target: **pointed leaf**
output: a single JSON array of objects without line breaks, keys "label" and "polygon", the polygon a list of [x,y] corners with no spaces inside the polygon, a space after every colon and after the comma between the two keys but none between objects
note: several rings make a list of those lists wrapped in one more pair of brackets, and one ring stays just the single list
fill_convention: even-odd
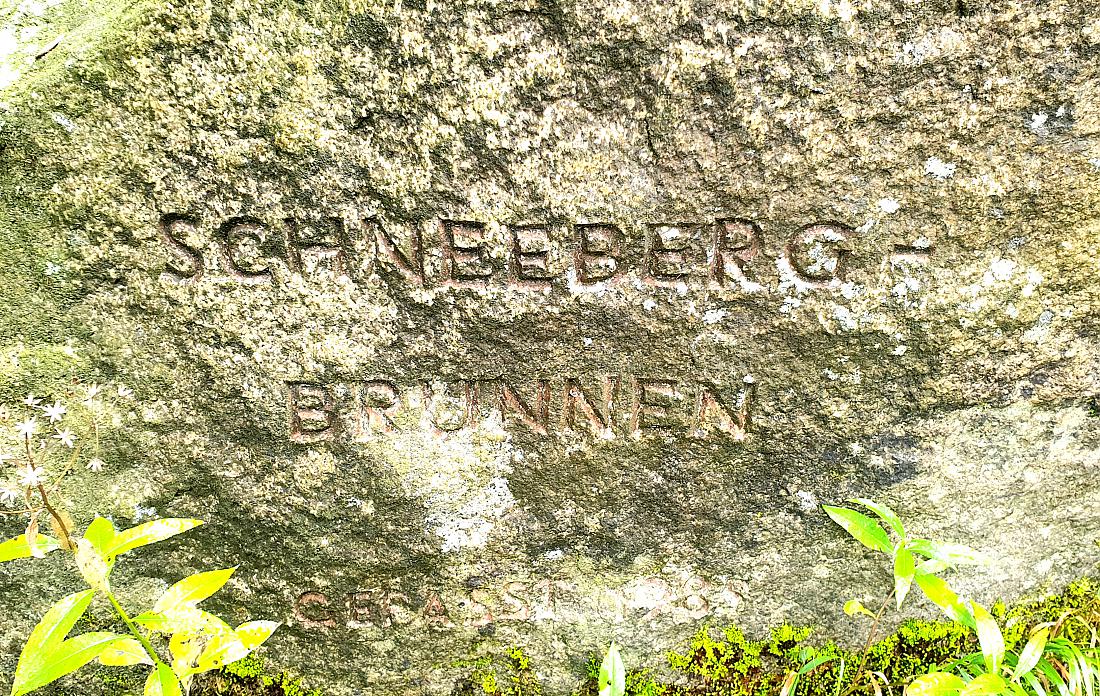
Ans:
[{"label": "pointed leaf", "polygon": [[829,517],[842,527],[855,539],[869,548],[892,554],[893,548],[885,531],[872,519],[851,509],[829,506],[822,506]]},{"label": "pointed leaf", "polygon": [[120,638],[117,634],[106,632],[84,634],[65,641],[49,649],[34,653],[28,656],[25,649],[20,661],[13,683],[12,696],[20,696],[52,682],[78,669],[98,657],[106,647]]},{"label": "pointed leaf", "polygon": [[198,674],[219,668],[243,658],[251,652],[235,633],[215,636],[208,640],[197,663],[192,672],[194,674]]},{"label": "pointed leaf", "polygon": [[152,660],[140,642],[134,638],[122,638],[107,646],[99,656],[100,663],[107,666],[130,666],[140,664],[154,664]]},{"label": "pointed leaf", "polygon": [[944,543],[925,539],[916,539],[910,541],[908,545],[912,551],[926,557],[939,560],[950,565],[979,565],[988,563],[988,557],[981,553],[964,545]]},{"label": "pointed leaf", "polygon": [[937,576],[917,572],[914,576],[915,581],[926,597],[944,611],[948,618],[971,628],[975,628],[975,621],[968,607],[958,597],[945,581]]},{"label": "pointed leaf", "polygon": [[23,655],[48,652],[62,642],[67,634],[87,609],[94,595],[94,590],[90,589],[63,597],[51,607],[32,631],[24,646]]},{"label": "pointed leaf", "polygon": [[612,642],[605,656],[599,672],[599,696],[625,696],[625,668],[616,644]]},{"label": "pointed leaf", "polygon": [[1017,681],[1024,675],[1028,673],[1036,666],[1044,651],[1049,634],[1049,628],[1045,627],[1032,633],[1020,656],[1011,678],[1013,681]]},{"label": "pointed leaf", "polygon": [[907,548],[901,548],[895,553],[894,564],[894,575],[896,606],[900,611],[903,602],[911,587],[915,572],[915,563],[913,555]]},{"label": "pointed leaf", "polygon": [[967,685],[961,678],[953,674],[945,672],[934,672],[919,676],[908,685],[904,692],[905,696],[950,696],[958,692]]},{"label": "pointed leaf", "polygon": [[265,642],[276,629],[281,625],[280,622],[259,620],[244,623],[237,627],[235,631],[245,647],[251,651]]},{"label": "pointed leaf", "polygon": [[151,521],[123,531],[116,534],[105,555],[109,558],[125,553],[141,546],[161,541],[189,530],[202,524],[202,520],[192,519],[170,518]]},{"label": "pointed leaf", "polygon": [[1004,658],[1005,646],[1002,634],[995,620],[986,609],[976,602],[971,602],[974,617],[976,624],[976,631],[986,666],[988,672],[995,673],[999,672],[1000,665]]},{"label": "pointed leaf", "polygon": [[899,517],[887,506],[865,498],[857,498],[850,501],[864,506],[873,512],[896,532],[899,538],[905,539],[905,532],[904,527]]},{"label": "pointed leaf", "polygon": [[846,602],[843,609],[846,615],[850,616],[854,616],[858,613],[874,618],[874,614],[869,610],[859,601],[855,599],[853,599]]},{"label": "pointed leaf", "polygon": [[779,696],[791,696],[797,686],[797,684],[800,674],[796,671],[793,670],[788,672],[780,689]]},{"label": "pointed leaf", "polygon": [[916,571],[928,574],[936,574],[945,570],[950,566],[946,563],[937,559],[928,559],[917,564]]},{"label": "pointed leaf", "polygon": [[[27,543],[26,535],[23,534],[15,538],[0,543],[0,562],[8,561],[23,558],[28,558],[33,556],[31,549]],[[47,553],[60,547],[60,542],[53,538],[42,534],[36,534],[36,541],[39,558]]]},{"label": "pointed leaf", "polygon": [[85,531],[83,536],[104,558],[111,554],[107,552],[113,541],[116,534],[115,528],[110,520],[100,517],[96,517],[89,525]]},{"label": "pointed leaf", "polygon": [[152,612],[165,613],[177,608],[194,605],[218,591],[228,580],[236,568],[230,568],[204,572],[192,575],[178,582],[167,590],[157,601]]},{"label": "pointed leaf", "polygon": [[144,696],[182,696],[180,685],[170,667],[160,663],[150,674],[145,684],[144,691]]},{"label": "pointed leaf", "polygon": [[998,674],[994,673],[984,673],[977,676],[966,685],[960,692],[960,696],[995,696],[1009,691],[1008,683]]},{"label": "pointed leaf", "polygon": [[154,612],[144,612],[132,618],[134,623],[146,629],[163,633],[168,632],[167,628],[168,620],[163,614]]}]

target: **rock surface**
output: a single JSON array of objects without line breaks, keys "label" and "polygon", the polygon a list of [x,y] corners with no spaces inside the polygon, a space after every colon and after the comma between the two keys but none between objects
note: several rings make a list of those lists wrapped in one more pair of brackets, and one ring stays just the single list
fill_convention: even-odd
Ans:
[{"label": "rock surface", "polygon": [[[69,377],[129,384],[137,393],[105,446],[105,471],[76,475],[65,502],[82,525],[98,510],[123,526],[148,515],[203,517],[208,526],[128,560],[135,606],[187,572],[240,564],[234,582],[211,603],[230,616],[284,620],[267,653],[335,694],[447,693],[464,670],[459,663],[508,645],[523,645],[553,693],[574,687],[588,653],[617,638],[631,664],[657,665],[705,620],[758,630],[785,619],[852,631],[839,607],[853,595],[871,602],[887,573],[825,518],[819,505],[859,495],[890,502],[918,532],[970,544],[997,557],[990,567],[957,576],[980,599],[1010,598],[1089,572],[1099,556],[1098,301],[1100,297],[1100,6],[1096,2],[631,0],[146,2],[24,2],[0,15],[0,399],[62,392]],[[0,567],[0,683],[37,618],[71,581],[59,562],[44,576],[15,563]]]}]

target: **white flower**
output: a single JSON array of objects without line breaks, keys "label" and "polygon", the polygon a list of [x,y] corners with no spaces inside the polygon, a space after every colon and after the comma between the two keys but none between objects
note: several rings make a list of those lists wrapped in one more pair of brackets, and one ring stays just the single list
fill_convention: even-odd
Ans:
[{"label": "white flower", "polygon": [[101,389],[100,385],[94,383],[86,386],[86,400],[89,401],[95,398],[98,394]]},{"label": "white flower", "polygon": [[46,470],[42,467],[36,467],[32,465],[27,465],[19,470],[17,473],[21,484],[26,487],[34,487],[39,485],[43,482],[46,475]]},{"label": "white flower", "polygon": [[77,358],[78,356],[76,347],[71,345],[65,345],[62,350],[63,354],[71,358]]},{"label": "white flower", "polygon": [[117,392],[119,397],[126,398],[133,394],[133,390],[126,386],[120,384],[117,388]]},{"label": "white flower", "polygon": [[26,405],[33,407],[37,406],[41,400],[33,395],[33,392],[26,397],[23,401]]},{"label": "white flower", "polygon": [[64,405],[59,402],[55,402],[52,406],[45,406],[40,408],[48,417],[50,423],[59,422],[67,411]]},{"label": "white flower", "polygon": [[97,457],[90,459],[86,466],[88,470],[95,472],[100,472],[102,469],[105,463],[102,459]]},{"label": "white flower", "polygon": [[57,434],[51,436],[55,439],[59,440],[61,444],[67,447],[72,448],[74,445],[75,436],[72,432],[66,429],[57,431]]},{"label": "white flower", "polygon": [[61,266],[55,263],[51,262],[46,262],[44,270],[44,274],[48,276],[52,276],[56,275],[61,272],[62,268]]},{"label": "white flower", "polygon": [[37,429],[37,422],[35,418],[30,418],[20,423],[16,424],[16,429],[21,438],[30,439]]},{"label": "white flower", "polygon": [[0,504],[9,505],[14,502],[20,497],[21,493],[19,489],[10,483],[5,483],[0,488]]}]

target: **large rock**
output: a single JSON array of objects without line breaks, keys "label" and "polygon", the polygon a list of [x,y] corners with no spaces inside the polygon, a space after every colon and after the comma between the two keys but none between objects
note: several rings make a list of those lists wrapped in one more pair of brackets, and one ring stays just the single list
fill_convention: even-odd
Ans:
[{"label": "large rock", "polygon": [[[105,473],[74,476],[65,501],[82,524],[97,510],[124,525],[147,515],[203,517],[210,525],[127,560],[125,599],[136,607],[186,572],[240,564],[235,581],[212,605],[229,615],[282,619],[268,654],[337,695],[450,690],[466,657],[523,644],[553,690],[572,687],[588,653],[616,637],[632,664],[656,664],[701,623],[735,621],[752,631],[785,618],[843,628],[842,600],[877,595],[887,575],[820,512],[819,504],[861,495],[892,503],[918,532],[968,543],[996,555],[994,565],[959,577],[981,600],[1012,596],[1089,571],[1097,557],[1100,439],[1096,410],[1100,281],[1100,25],[1097,2],[746,0],[439,2],[435,0],[91,3],[64,0],[47,9],[26,1],[4,19],[0,242],[0,397],[58,393],[70,376],[132,384],[137,402],[107,441]],[[0,672],[10,674],[20,643],[50,601],[75,584],[61,560],[0,569]]]}]

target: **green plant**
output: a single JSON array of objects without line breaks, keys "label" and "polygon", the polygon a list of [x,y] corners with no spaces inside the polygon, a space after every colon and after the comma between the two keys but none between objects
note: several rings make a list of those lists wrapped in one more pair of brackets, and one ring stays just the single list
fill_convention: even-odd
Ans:
[{"label": "green plant", "polygon": [[[1004,636],[994,617],[977,603],[972,603],[972,612],[976,621],[976,631],[981,650],[948,663],[940,669],[917,677],[906,689],[906,696],[980,696],[1004,694],[1014,696],[1074,696],[1091,695],[1100,688],[1100,655],[1095,628],[1068,612],[1057,622],[1045,622],[1034,627],[1025,646],[1018,652],[1006,648]],[[1085,648],[1062,634],[1068,621],[1076,621],[1083,625],[1091,637]]]},{"label": "green plant", "polygon": [[[197,605],[227,583],[235,568],[221,569],[191,575],[167,589],[149,610],[131,618],[119,601],[109,578],[119,557],[133,550],[181,534],[203,523],[194,519],[158,519],[119,531],[110,520],[97,516],[78,537],[72,519],[60,504],[61,482],[74,470],[81,451],[68,424],[60,428],[70,409],[58,402],[42,407],[33,395],[24,400],[25,407],[43,412],[51,424],[58,423],[55,435],[39,438],[39,417],[35,411],[15,426],[19,455],[0,454],[0,461],[15,460],[18,485],[5,484],[3,500],[9,505],[21,496],[23,508],[2,511],[5,515],[26,517],[26,532],[0,544],[0,562],[29,558],[38,560],[59,549],[70,553],[71,565],[89,588],[63,597],[51,607],[30,634],[22,650],[13,679],[11,696],[22,696],[75,671],[94,660],[108,666],[148,665],[152,668],[144,686],[144,696],[181,696],[189,691],[194,676],[243,658],[265,641],[280,624],[270,621],[251,621],[234,628]],[[130,634],[96,631],[68,638],[68,634],[97,596],[107,600]],[[98,385],[88,386],[82,409],[98,454],[100,403]],[[104,463],[95,455],[85,465],[92,471],[99,471]],[[54,537],[39,532],[39,519],[48,520]],[[119,387],[119,397],[129,396],[129,390]]]},{"label": "green plant", "polygon": [[[880,684],[889,686],[889,679],[880,672],[870,672],[866,669],[875,634],[883,616],[893,600],[899,611],[914,585],[952,620],[972,628],[977,626],[974,615],[966,602],[961,599],[938,574],[956,565],[983,563],[985,558],[968,547],[910,536],[897,514],[886,505],[864,498],[858,498],[850,501],[870,510],[878,520],[850,508],[823,505],[825,512],[853,538],[868,548],[885,554],[890,558],[893,583],[877,613],[872,612],[856,599],[845,602],[844,611],[850,616],[866,615],[872,622],[857,665],[846,689],[840,690],[846,665],[842,660],[837,687],[837,696],[850,696],[867,679],[876,692],[880,690]],[[801,667],[788,673],[780,696],[793,692],[799,678],[820,665],[835,658],[831,656],[811,656]]]},{"label": "green plant", "polygon": [[[894,534],[894,538],[875,520],[853,509],[823,506],[827,514],[863,545],[892,557],[893,587],[879,611],[873,614],[856,600],[848,600],[844,611],[850,615],[864,614],[874,619],[857,672],[843,696],[855,690],[864,674],[873,634],[892,597],[899,608],[914,584],[952,620],[974,632],[981,650],[957,658],[915,677],[906,687],[905,696],[1092,696],[1100,687],[1100,652],[1097,648],[1097,633],[1094,625],[1067,610],[1059,619],[1034,626],[1024,647],[1018,653],[1006,643],[1005,635],[992,613],[977,602],[963,599],[937,574],[958,563],[981,563],[984,559],[967,547],[909,537],[899,517],[886,506],[864,498],[852,500],[873,512]],[[887,686],[890,681],[880,671],[871,675],[872,686],[879,692],[876,676]],[[1081,636],[1087,636],[1087,645],[1081,646]],[[1003,605],[998,611],[1003,617],[1006,613]],[[1077,626],[1076,634],[1066,629]]]},{"label": "green plant", "polygon": [[598,680],[599,696],[624,696],[626,689],[626,670],[617,646],[613,641],[607,651],[599,671]]}]

